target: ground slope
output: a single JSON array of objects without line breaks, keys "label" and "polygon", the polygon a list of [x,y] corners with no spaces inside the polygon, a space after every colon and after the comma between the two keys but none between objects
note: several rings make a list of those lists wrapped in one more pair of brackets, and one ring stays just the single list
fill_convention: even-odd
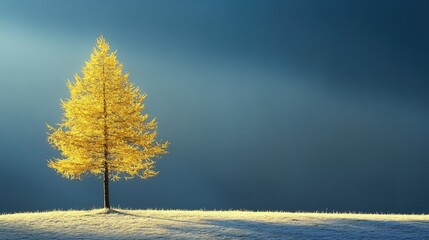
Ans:
[{"label": "ground slope", "polygon": [[89,211],[58,211],[34,213],[23,213],[0,215],[0,239],[313,239],[429,239],[429,215],[400,215],[305,213],[270,212],[226,211],[191,211],[169,210],[116,210],[106,215],[102,210],[91,210]]}]

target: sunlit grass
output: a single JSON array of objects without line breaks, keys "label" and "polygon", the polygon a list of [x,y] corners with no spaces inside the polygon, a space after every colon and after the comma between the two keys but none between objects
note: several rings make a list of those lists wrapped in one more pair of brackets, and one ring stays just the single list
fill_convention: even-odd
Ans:
[{"label": "sunlit grass", "polygon": [[221,238],[242,238],[267,239],[274,238],[283,239],[322,238],[330,236],[339,239],[382,238],[391,238],[420,237],[429,236],[429,215],[377,214],[349,213],[272,212],[233,211],[175,210],[138,210],[116,209],[107,214],[105,209],[95,209],[91,210],[72,210],[64,211],[58,210],[46,212],[5,214],[0,215],[0,235],[8,239],[34,238],[39,239],[122,239],[161,238],[184,239]]}]

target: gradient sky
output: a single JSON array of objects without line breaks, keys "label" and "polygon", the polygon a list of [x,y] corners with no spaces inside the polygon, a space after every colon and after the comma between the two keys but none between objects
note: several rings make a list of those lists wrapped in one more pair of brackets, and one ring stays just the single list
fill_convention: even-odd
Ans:
[{"label": "gradient sky", "polygon": [[151,179],[114,182],[111,186],[111,201],[113,206],[132,208],[232,209],[306,211],[359,211],[368,212],[429,213],[429,30],[429,1],[320,1],[316,0],[276,1],[201,1],[35,1],[5,0],[0,2],[0,212],[102,207],[102,181],[94,176],[75,182],[62,178],[46,166],[46,160],[59,155],[46,141],[46,123],[55,124],[61,121],[60,98],[67,98],[66,80],[78,73],[94,47],[96,38],[103,33],[113,49],[118,49],[118,58],[130,74],[130,80],[150,95],[146,100],[147,113],[159,120],[159,138],[171,141],[170,154],[158,161],[159,176]]}]

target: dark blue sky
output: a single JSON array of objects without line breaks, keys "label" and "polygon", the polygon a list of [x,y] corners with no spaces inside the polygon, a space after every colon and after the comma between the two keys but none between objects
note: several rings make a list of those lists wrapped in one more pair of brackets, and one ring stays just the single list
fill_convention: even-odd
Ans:
[{"label": "dark blue sky", "polygon": [[147,112],[158,119],[160,138],[171,141],[170,154],[158,161],[159,177],[144,181],[138,180],[116,182],[111,185],[112,205],[131,208],[242,209],[260,210],[315,211],[329,210],[374,212],[429,213],[429,189],[429,80],[429,1],[419,1],[197,1],[0,1],[0,212],[102,207],[102,181],[93,176],[78,182],[62,178],[46,166],[46,160],[59,154],[47,144],[45,123],[54,124],[60,122],[62,112],[58,99],[69,97],[65,83],[81,70],[100,34],[105,36],[130,74],[130,79],[148,93]]}]

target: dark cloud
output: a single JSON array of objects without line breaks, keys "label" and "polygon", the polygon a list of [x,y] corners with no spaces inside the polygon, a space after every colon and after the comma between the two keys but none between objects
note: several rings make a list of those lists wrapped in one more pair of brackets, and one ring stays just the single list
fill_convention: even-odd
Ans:
[{"label": "dark cloud", "polygon": [[429,153],[426,144],[429,139],[428,119],[429,34],[426,30],[429,7],[427,1],[126,1],[1,1],[0,6],[0,82],[0,138],[2,157],[0,161],[0,190],[5,196],[0,199],[0,211],[40,210],[58,208],[88,208],[101,206],[102,195],[101,180],[94,177],[80,181],[66,181],[46,167],[46,159],[58,154],[46,144],[45,123],[59,122],[61,111],[58,99],[67,97],[65,81],[84,64],[98,35],[104,34],[118,53],[133,81],[149,94],[146,110],[160,122],[160,136],[172,142],[169,155],[159,161],[158,168],[162,173],[156,178],[145,181],[135,180],[113,183],[111,197],[114,205],[135,208],[241,208],[252,209],[321,211],[325,210],[379,212],[428,212],[427,174]]}]

